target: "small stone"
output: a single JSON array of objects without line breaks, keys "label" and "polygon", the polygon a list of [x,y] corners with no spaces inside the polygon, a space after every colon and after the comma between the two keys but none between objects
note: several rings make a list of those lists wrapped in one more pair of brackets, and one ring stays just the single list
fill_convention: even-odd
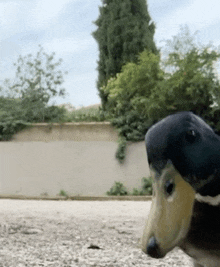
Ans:
[{"label": "small stone", "polygon": [[89,249],[101,249],[99,246],[91,244],[88,248]]},{"label": "small stone", "polygon": [[32,228],[34,229],[29,228],[31,229],[26,229],[20,232],[23,234],[31,234],[29,235],[34,234],[39,234],[43,232],[39,229],[36,229]]}]

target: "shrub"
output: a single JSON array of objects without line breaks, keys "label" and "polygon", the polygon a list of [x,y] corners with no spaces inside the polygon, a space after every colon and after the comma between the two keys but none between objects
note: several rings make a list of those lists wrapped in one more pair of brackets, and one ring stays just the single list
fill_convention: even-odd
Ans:
[{"label": "shrub", "polygon": [[[64,107],[53,106],[49,106],[45,108],[44,113],[44,122],[48,122],[52,123],[55,122],[60,123],[58,122],[63,122],[65,121],[65,117],[66,111]],[[40,122],[40,120],[36,118],[36,122]]]},{"label": "shrub", "polygon": [[[191,111],[203,118],[220,133],[220,125],[219,121],[220,109],[220,82],[215,67],[216,62],[220,57],[218,50],[210,45],[202,46],[195,41],[195,37],[191,35],[187,27],[183,27],[178,35],[167,41],[168,56],[161,61],[160,57],[146,50],[140,54],[138,63],[128,63],[124,65],[121,72],[115,78],[111,78],[103,89],[108,98],[106,106],[109,118],[113,125],[117,127],[119,132],[120,137],[124,138],[128,141],[139,141],[144,140],[144,136],[151,125],[166,116],[181,111]],[[124,147],[119,141],[120,162],[123,162],[123,156]]]},{"label": "shrub", "polygon": [[113,186],[111,187],[109,191],[107,191],[107,195],[114,196],[121,196],[128,195],[128,192],[125,186],[120,182],[115,182]]},{"label": "shrub", "polygon": [[64,81],[63,76],[64,74],[62,70],[58,68],[63,60],[55,61],[55,54],[53,53],[50,55],[46,54],[41,46],[40,46],[36,56],[30,54],[25,56],[20,56],[15,64],[16,70],[15,78],[12,80],[6,79],[0,87],[0,140],[10,140],[15,133],[22,129],[30,123],[37,122],[58,122],[63,121],[65,112],[64,109],[54,106],[49,106],[49,101],[56,96],[65,96],[65,90],[61,86]]},{"label": "shrub", "polygon": [[111,78],[108,82],[107,86],[102,89],[108,97],[108,100],[106,106],[107,112],[107,116],[113,125],[118,128],[120,138],[118,152],[117,150],[116,156],[122,164],[125,155],[125,140],[130,141],[139,141],[143,140],[147,130],[153,124],[151,118],[147,117],[145,112],[140,110],[138,107],[142,101],[144,99],[150,96],[152,91],[157,84],[163,77],[163,73],[160,68],[159,64],[160,60],[159,56],[146,50],[140,54],[138,63],[128,63],[122,68],[122,72],[118,74],[116,78]]},{"label": "shrub", "polygon": [[[136,196],[141,195],[143,196],[148,195],[152,195],[152,179],[151,177],[145,178],[147,177],[143,177],[142,180],[141,189],[134,188],[132,194],[132,195]],[[125,186],[120,182],[115,182],[114,184],[108,192],[107,190],[107,195],[118,196],[130,195],[129,194],[129,193]]]},{"label": "shrub", "polygon": [[126,144],[127,142],[125,138],[120,138],[118,142],[119,142],[119,143],[116,153],[116,158],[120,161],[118,162],[122,163],[125,157],[126,148]]},{"label": "shrub", "polygon": [[89,108],[82,108],[78,110],[75,110],[71,112],[68,112],[67,111],[65,120],[69,122],[92,122],[97,121],[95,122],[100,122],[105,120],[105,117],[104,112],[103,112],[98,108],[100,107],[91,107]]},{"label": "shrub", "polygon": [[62,196],[67,197],[68,195],[65,190],[60,190],[59,195],[60,196]]},{"label": "shrub", "polygon": [[128,63],[122,68],[122,72],[118,74],[116,78],[111,78],[108,82],[107,86],[103,88],[103,89],[108,97],[107,105],[106,105],[108,117],[109,117],[113,125],[119,129],[119,135],[129,141],[142,141],[147,130],[152,123],[152,121],[146,114],[145,110],[141,111],[138,107],[142,101],[149,97],[154,89],[163,78],[163,73],[159,67],[160,60],[159,56],[156,55],[145,50],[145,51],[140,54],[138,63]]},{"label": "shrub", "polygon": [[151,177],[145,178],[147,177],[143,177],[142,180],[142,185],[140,190],[139,190],[136,188],[133,189],[132,195],[152,195],[152,181]]},{"label": "shrub", "polygon": [[0,141],[7,141],[11,139],[13,135],[24,128],[29,125],[27,121],[25,120],[24,115],[24,111],[23,111],[19,100],[15,99],[9,99],[2,97],[0,97]]}]

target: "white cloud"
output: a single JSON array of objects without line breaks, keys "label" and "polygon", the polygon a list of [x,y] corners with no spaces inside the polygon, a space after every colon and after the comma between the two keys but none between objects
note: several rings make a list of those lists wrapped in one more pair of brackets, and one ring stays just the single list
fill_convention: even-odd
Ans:
[{"label": "white cloud", "polygon": [[219,22],[219,18],[220,2],[219,0],[208,0],[210,1],[202,0],[195,0],[190,3],[192,4],[187,4],[184,8],[180,8],[175,10],[171,13],[169,13],[160,20],[159,20],[157,24],[157,28],[155,36],[157,41],[170,39],[174,35],[176,35],[179,31],[181,25],[188,25],[192,32],[199,30],[203,30],[208,27],[215,24],[215,23]]},{"label": "white cloud", "polygon": [[3,59],[8,58],[14,55],[15,52],[16,54],[16,51],[20,49],[20,46],[16,43],[12,41],[3,41],[5,42],[0,42],[0,58]]},{"label": "white cloud", "polygon": [[70,54],[78,52],[80,53],[91,48],[94,44],[91,36],[86,38],[69,38],[61,39],[59,38],[50,40],[42,44],[46,51],[47,50],[57,52],[60,54],[66,54],[70,53]]},{"label": "white cloud", "polygon": [[[3,30],[8,31],[13,25],[13,29],[18,18],[18,11],[19,3],[13,2],[3,2],[1,3],[0,4],[0,25],[1,31]],[[17,28],[17,25],[16,26]]]},{"label": "white cloud", "polygon": [[34,24],[38,27],[40,27],[44,26],[49,23],[61,13],[64,9],[67,4],[71,2],[75,2],[79,0],[64,0],[60,1],[48,0],[38,0],[36,1],[35,2],[35,7],[32,13],[33,17],[33,21],[37,24]]},{"label": "white cloud", "polygon": [[22,32],[30,30],[31,20],[31,14],[34,7],[34,3],[35,1],[30,2],[28,1],[9,1],[5,2],[0,2],[0,40],[4,40],[13,36],[19,33],[20,32]]},{"label": "white cloud", "polygon": [[206,27],[210,25],[216,23],[214,22],[219,21],[219,17],[220,3],[218,0],[208,0],[210,1],[202,0],[194,0],[194,2],[193,3],[182,10],[178,10],[171,18],[172,19],[170,20],[175,19],[181,23],[188,23],[197,27],[198,28]]},{"label": "white cloud", "polygon": [[64,0],[60,1],[48,0],[33,0],[29,1],[19,0],[13,0],[7,1],[0,2],[0,38],[8,38],[14,34],[18,32],[36,30],[45,29],[49,27],[54,21],[55,23],[57,18],[64,10],[68,3],[74,4],[76,2],[81,0]]},{"label": "white cloud", "polygon": [[[77,75],[72,74],[72,79],[70,74],[66,77],[65,82],[63,85],[64,88],[69,88],[68,92],[68,101],[70,101],[74,106],[78,106],[78,105],[83,103],[84,106],[100,103],[100,99],[98,95],[98,91],[96,87],[96,79],[93,78],[98,76],[96,71],[91,71],[93,72],[88,72],[83,74]],[[59,103],[67,102],[67,100],[59,98],[60,99],[56,99],[56,102]]]}]

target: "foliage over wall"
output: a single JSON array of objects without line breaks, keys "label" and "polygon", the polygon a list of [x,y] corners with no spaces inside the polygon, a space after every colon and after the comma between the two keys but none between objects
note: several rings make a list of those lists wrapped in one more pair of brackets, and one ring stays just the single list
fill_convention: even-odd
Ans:
[{"label": "foliage over wall", "polygon": [[60,58],[57,62],[55,59],[55,54],[53,53],[49,55],[44,52],[43,48],[39,46],[39,50],[35,56],[31,54],[24,56],[20,56],[15,64],[16,68],[16,71],[14,80],[10,80],[6,79],[0,89],[0,140],[9,140],[13,135],[13,134],[22,129],[31,123],[36,122],[58,122],[63,120],[66,110],[62,108],[48,104],[51,99],[56,96],[61,96],[65,95],[65,90],[61,86],[64,80],[63,77],[64,73],[59,68],[62,61]]},{"label": "foliage over wall", "polygon": [[142,195],[140,196],[152,195],[152,178],[150,177],[143,177],[141,182],[141,186],[139,189],[135,188],[134,187],[132,193],[128,191],[126,187],[120,182],[115,182],[108,192],[107,190],[107,195],[114,196],[118,196],[133,195],[137,196]]},{"label": "foliage over wall", "polygon": [[98,106],[96,107],[91,107],[87,108],[83,107],[79,109],[71,111],[72,112],[66,112],[66,114],[64,120],[67,122],[100,122],[105,120],[104,114]]},{"label": "foliage over wall", "polygon": [[136,141],[143,140],[145,134],[148,128],[152,123],[151,117],[146,117],[145,109],[141,110],[139,107],[145,99],[149,98],[158,85],[163,79],[163,72],[160,68],[160,57],[146,50],[140,54],[138,63],[128,63],[122,68],[122,72],[118,74],[116,78],[111,78],[104,90],[108,93],[107,113],[113,123],[119,130],[119,134],[127,140],[130,141]]},{"label": "foliage over wall", "polygon": [[[148,128],[154,123],[172,113],[188,110],[204,118],[211,126],[215,126],[218,132],[220,132],[220,124],[219,120],[220,110],[220,82],[216,70],[215,65],[220,56],[220,53],[213,47],[209,45],[203,46],[197,43],[194,36],[191,35],[187,27],[182,27],[180,33],[171,40],[167,41],[167,45],[168,55],[164,58],[160,59],[160,57],[146,50],[140,54],[138,63],[128,63],[123,67],[121,72],[115,78],[111,78],[103,89],[108,96],[107,107],[107,115],[115,126],[119,129],[119,133],[122,139],[129,141],[138,141],[143,140]],[[120,161],[123,161],[125,154],[125,144],[121,141],[117,154]]]},{"label": "foliage over wall", "polygon": [[163,80],[153,93],[149,97],[144,99],[139,106],[139,110],[145,110],[145,115],[155,120],[158,120],[172,113],[186,110],[191,111],[207,120],[209,124],[213,124],[214,114],[215,112],[220,110],[219,102],[220,84],[216,68],[215,67],[220,55],[219,51],[210,45],[203,46],[196,41],[195,36],[191,35],[187,27],[181,29],[181,32],[171,40],[167,42],[167,48],[169,52],[168,56],[162,61],[165,71]]},{"label": "foliage over wall", "polygon": [[[33,119],[33,115],[27,116],[29,115],[19,99],[13,99],[2,97],[0,97],[0,141],[7,141],[11,139],[14,134],[35,122],[41,122],[40,117],[41,117],[36,110],[32,110],[35,112],[35,116]],[[64,117],[65,112],[66,112],[64,108],[60,108],[55,106],[49,106],[44,109],[44,122],[61,122]]]}]

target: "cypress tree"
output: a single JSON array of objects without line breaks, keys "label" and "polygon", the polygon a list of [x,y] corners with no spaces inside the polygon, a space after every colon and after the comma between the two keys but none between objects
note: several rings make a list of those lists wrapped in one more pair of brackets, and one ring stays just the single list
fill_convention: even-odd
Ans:
[{"label": "cypress tree", "polygon": [[103,108],[105,111],[105,105],[107,101],[107,97],[101,88],[106,85],[108,80],[112,77],[115,77],[121,70],[122,66],[128,62],[137,62],[138,58],[137,55],[146,48],[150,51],[154,53],[158,52],[155,44],[153,38],[155,30],[155,26],[148,12],[146,0],[102,0],[102,5],[99,9],[101,13],[95,23],[98,28],[93,34],[93,36],[98,43],[99,49],[98,72],[99,73],[97,85]]}]

